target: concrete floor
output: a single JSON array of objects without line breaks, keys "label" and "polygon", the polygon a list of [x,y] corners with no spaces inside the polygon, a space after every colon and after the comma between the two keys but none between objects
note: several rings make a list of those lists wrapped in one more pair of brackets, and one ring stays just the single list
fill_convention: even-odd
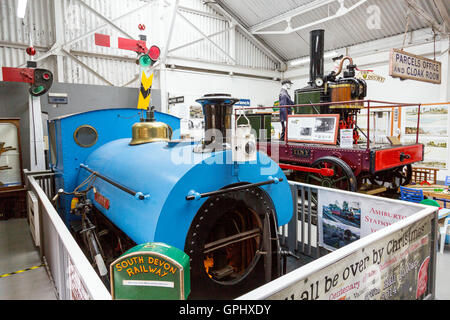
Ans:
[{"label": "concrete floor", "polygon": [[[4,221],[0,221],[0,276],[6,274],[41,265],[41,262],[38,249],[34,245],[26,219],[11,219]],[[0,300],[56,300],[54,288],[44,266],[39,268],[0,278]]]},{"label": "concrete floor", "polygon": [[450,300],[450,245],[446,245],[444,249],[444,254],[437,253],[436,276],[436,300]]},{"label": "concrete floor", "polygon": [[[11,219],[6,221],[0,221],[0,276],[9,273],[40,265],[41,263],[38,250],[34,245],[26,219]],[[47,274],[45,267],[41,267],[36,269],[5,277],[0,279],[0,300],[56,300],[56,297],[53,285]],[[443,254],[437,253],[436,300],[450,300],[450,245],[447,244]]]}]

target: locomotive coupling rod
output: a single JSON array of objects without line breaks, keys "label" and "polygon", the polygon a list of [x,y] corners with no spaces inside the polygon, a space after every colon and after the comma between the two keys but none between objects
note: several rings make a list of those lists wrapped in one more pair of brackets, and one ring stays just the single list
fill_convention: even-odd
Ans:
[{"label": "locomotive coupling rod", "polygon": [[255,187],[272,184],[276,184],[284,180],[282,179],[284,178],[271,178],[271,179],[263,182],[248,184],[243,185],[215,191],[204,193],[201,194],[192,190],[190,191],[186,197],[186,200],[190,201],[191,200],[198,200],[202,198],[219,195],[223,194],[242,190],[250,188]]},{"label": "locomotive coupling rod", "polygon": [[304,172],[317,173],[323,176],[333,176],[334,174],[334,170],[330,168],[313,168],[309,167],[292,165],[288,164],[284,164],[280,163],[279,165],[281,169],[291,170]]},{"label": "locomotive coupling rod", "polygon": [[131,195],[137,199],[142,200],[149,198],[149,195],[145,195],[141,192],[137,192],[122,185],[116,182],[87,167],[86,165],[80,163],[80,167],[88,171],[96,176],[101,179],[105,181],[119,189]]}]

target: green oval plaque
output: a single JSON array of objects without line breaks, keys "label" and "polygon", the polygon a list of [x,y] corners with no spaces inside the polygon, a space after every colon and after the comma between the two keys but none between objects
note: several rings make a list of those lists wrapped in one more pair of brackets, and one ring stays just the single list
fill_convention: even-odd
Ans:
[{"label": "green oval plaque", "polygon": [[145,243],[134,247],[126,252],[110,265],[111,283],[111,293],[113,299],[134,300],[183,300],[187,298],[190,292],[190,275],[189,256],[179,249],[163,243]]}]

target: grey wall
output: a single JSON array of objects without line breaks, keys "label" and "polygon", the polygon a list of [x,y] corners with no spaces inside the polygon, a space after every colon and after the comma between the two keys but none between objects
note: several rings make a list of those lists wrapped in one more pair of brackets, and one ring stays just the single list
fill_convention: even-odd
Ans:
[{"label": "grey wall", "polygon": [[[75,113],[90,111],[99,109],[114,108],[122,108],[126,107],[137,108],[138,96],[139,92],[137,88],[124,88],[108,86],[54,83],[50,91],[52,93],[68,93],[68,104],[56,106],[48,104],[48,95],[46,94],[41,97],[41,106],[43,112],[47,112],[50,120],[57,117]],[[152,90],[152,103],[157,108],[155,109],[160,110],[160,90]]]},{"label": "grey wall", "polygon": [[[49,119],[71,114],[100,109],[129,107],[130,108],[136,108],[138,100],[138,94],[139,92],[137,88],[124,88],[108,86],[54,83],[50,91],[52,93],[68,93],[68,104],[55,107],[52,105],[48,104],[48,94],[41,96],[41,104],[42,112],[47,114]],[[23,83],[14,83],[0,82],[0,118],[16,117],[20,117],[21,121],[21,140],[23,167],[29,169],[30,167],[30,145],[29,147],[30,124],[28,112],[28,85]],[[152,90],[152,99],[151,104],[155,106],[156,110],[160,110],[160,90]],[[47,126],[45,122],[44,129],[44,135],[47,134]]]},{"label": "grey wall", "polygon": [[28,91],[29,85],[24,83],[0,82],[0,118],[19,117],[24,111],[28,109]]}]

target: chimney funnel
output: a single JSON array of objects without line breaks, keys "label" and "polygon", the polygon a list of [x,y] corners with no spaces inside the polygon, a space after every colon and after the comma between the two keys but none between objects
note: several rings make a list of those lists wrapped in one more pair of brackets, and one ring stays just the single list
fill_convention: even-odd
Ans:
[{"label": "chimney funnel", "polygon": [[315,86],[315,80],[319,77],[323,79],[324,75],[324,32],[323,28],[318,30],[314,30],[310,32],[310,75],[309,86]]},{"label": "chimney funnel", "polygon": [[232,126],[232,119],[233,105],[240,99],[232,98],[230,94],[214,93],[216,94],[206,94],[195,101],[202,105],[205,122],[205,137],[203,149],[222,150],[225,143],[231,144],[231,137],[226,135],[231,132]]}]

